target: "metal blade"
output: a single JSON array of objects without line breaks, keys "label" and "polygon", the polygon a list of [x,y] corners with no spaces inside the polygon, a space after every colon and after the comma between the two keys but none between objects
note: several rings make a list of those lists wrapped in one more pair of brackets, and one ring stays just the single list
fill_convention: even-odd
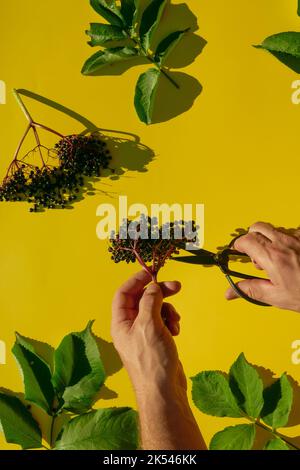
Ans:
[{"label": "metal blade", "polygon": [[192,256],[184,256],[176,257],[172,258],[173,260],[181,262],[190,264],[203,265],[216,265],[215,254],[206,250],[185,250],[192,254],[190,255]]}]

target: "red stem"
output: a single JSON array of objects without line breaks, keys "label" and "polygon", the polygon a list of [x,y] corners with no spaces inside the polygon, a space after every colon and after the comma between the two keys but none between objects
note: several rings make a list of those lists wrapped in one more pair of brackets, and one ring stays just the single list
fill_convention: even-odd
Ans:
[{"label": "red stem", "polygon": [[34,127],[42,128],[43,129],[60,137],[60,138],[64,138],[65,136],[62,134],[56,131],[49,127],[39,123],[33,122],[32,125]]},{"label": "red stem", "polygon": [[37,128],[43,129],[60,137],[60,138],[64,138],[64,135],[42,124],[36,123],[33,119],[26,107],[17,90],[13,90],[13,93],[17,101],[25,116],[29,123],[18,145],[14,155],[13,160],[9,166],[4,180],[8,178],[10,172],[15,164],[19,168],[18,161],[18,156],[26,137],[32,128],[37,144],[37,146],[42,163],[43,167],[47,167],[46,166],[41,149],[42,146],[40,140],[37,130]]}]

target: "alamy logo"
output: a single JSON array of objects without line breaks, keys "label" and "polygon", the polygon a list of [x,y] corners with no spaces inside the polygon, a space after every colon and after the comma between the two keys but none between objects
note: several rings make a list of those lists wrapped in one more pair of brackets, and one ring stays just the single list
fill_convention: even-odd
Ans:
[{"label": "alamy logo", "polygon": [[[114,205],[107,203],[99,205],[95,214],[102,219],[97,224],[96,232],[99,239],[103,240],[113,238],[117,234],[121,239],[125,239],[129,238],[134,239],[157,239],[158,235],[157,226],[160,222],[165,228],[163,231],[163,239],[170,239],[170,224],[172,220],[177,221],[188,221],[183,228],[179,223],[174,227],[175,239],[181,239],[185,237],[189,240],[195,239],[195,241],[186,244],[186,249],[195,250],[204,246],[204,204],[184,204],[174,203],[170,205],[166,203],[156,204],[151,204],[150,212],[143,203],[136,203],[128,205],[127,196],[119,196],[119,203],[118,212]],[[147,222],[149,217],[151,221],[151,229],[149,233]],[[132,220],[128,228],[127,226],[127,219]],[[195,223],[195,230],[193,230],[192,219]]]},{"label": "alamy logo", "polygon": [[6,363],[6,345],[4,341],[0,341],[0,365],[5,365]]},{"label": "alamy logo", "polygon": [[294,350],[291,356],[291,360],[292,364],[297,365],[299,365],[300,363],[300,340],[296,340],[291,344],[291,348]]},{"label": "alamy logo", "polygon": [[0,104],[6,104],[6,85],[4,81],[0,80]]}]

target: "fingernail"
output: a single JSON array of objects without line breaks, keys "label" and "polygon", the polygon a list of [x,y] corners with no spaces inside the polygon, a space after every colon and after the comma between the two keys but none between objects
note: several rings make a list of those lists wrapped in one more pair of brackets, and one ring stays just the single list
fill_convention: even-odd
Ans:
[{"label": "fingernail", "polygon": [[173,280],[175,281],[165,281],[164,284],[166,287],[173,288],[175,284],[176,287],[181,287],[181,283],[179,281]]},{"label": "fingernail", "polygon": [[149,284],[147,288],[146,287],[146,291],[149,293],[150,292],[161,292],[161,289],[159,285],[158,284],[153,282],[154,283]]}]

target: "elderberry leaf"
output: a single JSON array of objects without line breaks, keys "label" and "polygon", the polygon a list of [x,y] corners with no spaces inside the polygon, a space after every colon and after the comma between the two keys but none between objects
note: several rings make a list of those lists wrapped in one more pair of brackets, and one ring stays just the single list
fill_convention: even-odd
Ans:
[{"label": "elderberry leaf", "polygon": [[144,11],[141,20],[140,28],[139,32],[141,43],[145,51],[148,51],[151,46],[152,39],[156,31],[161,19],[164,10],[168,0],[152,0],[148,6]]},{"label": "elderberry leaf", "polygon": [[20,333],[16,332],[16,336],[18,340],[18,343],[36,355],[52,370],[53,360],[54,348],[48,344],[34,339],[23,336]]},{"label": "elderberry leaf", "polygon": [[85,330],[78,333],[72,333],[64,337],[61,343],[54,353],[54,373],[52,379],[53,386],[57,394],[62,401],[62,407],[71,411],[82,413],[90,409],[95,400],[96,395],[103,384],[106,377],[104,367],[100,355],[96,340],[93,335],[91,328],[93,322],[89,322]]},{"label": "elderberry leaf", "polygon": [[230,386],[238,401],[240,406],[250,417],[255,418],[259,417],[259,416],[264,404],[263,397],[263,383],[255,368],[248,363],[243,353],[241,353],[230,369]]},{"label": "elderberry leaf", "polygon": [[82,69],[82,74],[87,75],[97,72],[103,67],[108,65],[112,65],[119,62],[131,59],[137,56],[137,49],[130,47],[118,47],[114,48],[109,48],[104,50],[99,51],[90,57],[85,63]]},{"label": "elderberry leaf", "polygon": [[57,450],[134,450],[138,448],[138,437],[137,414],[135,411],[129,408],[109,408],[107,409],[101,409],[76,417],[66,424],[58,438],[55,448]]},{"label": "elderberry leaf", "polygon": [[90,23],[90,30],[86,31],[86,34],[90,36],[91,40],[88,42],[92,47],[105,45],[106,43],[116,41],[122,41],[127,38],[126,33],[122,29],[117,26],[98,23]]},{"label": "elderberry leaf", "polygon": [[185,33],[189,31],[189,28],[181,31],[177,31],[170,34],[160,42],[155,52],[154,61],[160,65],[162,65],[167,58],[170,54],[173,51],[184,35]]},{"label": "elderberry leaf", "polygon": [[276,438],[268,441],[264,448],[264,450],[291,450],[287,444],[281,439],[280,438]]},{"label": "elderberry leaf", "polygon": [[192,396],[194,403],[199,410],[206,414],[214,416],[225,417],[242,417],[242,413],[231,390],[227,379],[219,371],[205,371],[198,374],[194,377],[192,377]]},{"label": "elderberry leaf", "polygon": [[139,0],[121,0],[121,13],[123,17],[127,27],[130,28],[134,26],[136,16],[138,8]]},{"label": "elderberry leaf", "polygon": [[25,399],[35,404],[46,411],[49,414],[51,414],[55,396],[53,387],[51,381],[51,371],[49,365],[39,356],[36,353],[24,346],[24,338],[17,334],[16,337],[16,341],[12,349],[12,351],[22,371],[25,391]]},{"label": "elderberry leaf", "polygon": [[118,26],[122,28],[124,25],[124,23],[120,10],[116,7],[115,2],[110,1],[109,3],[104,0],[90,0],[90,3],[93,9],[104,18],[112,25]]},{"label": "elderberry leaf", "polygon": [[210,443],[209,450],[251,450],[253,446],[256,433],[255,426],[254,424],[242,424],[239,425],[227,427],[222,431],[219,432],[214,435]]},{"label": "elderberry leaf", "polygon": [[300,0],[298,0],[298,4],[297,13],[299,17],[300,15]]},{"label": "elderberry leaf", "polygon": [[299,69],[300,63],[300,32],[282,32],[268,37],[263,41],[261,45],[256,45],[254,47],[266,50],[292,69],[297,66]]},{"label": "elderberry leaf", "polygon": [[0,422],[3,433],[7,442],[19,445],[24,449],[36,449],[42,447],[42,435],[38,424],[34,419],[26,407],[17,397],[1,393],[0,394]]},{"label": "elderberry leaf", "polygon": [[275,429],[286,426],[288,422],[290,413],[292,407],[293,399],[293,390],[289,380],[286,374],[283,374],[279,379],[275,381],[272,385],[264,390],[264,405],[263,409],[261,413],[262,418],[265,423]]},{"label": "elderberry leaf", "polygon": [[152,121],[155,98],[161,73],[158,69],[152,68],[141,75],[140,76],[137,83],[135,93],[135,97],[134,102],[136,111],[141,121],[147,124],[151,124]]}]

